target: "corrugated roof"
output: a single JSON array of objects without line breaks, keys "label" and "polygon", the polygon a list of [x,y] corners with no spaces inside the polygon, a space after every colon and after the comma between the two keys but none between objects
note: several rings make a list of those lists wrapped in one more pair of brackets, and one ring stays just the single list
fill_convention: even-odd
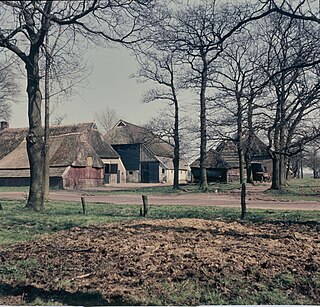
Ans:
[{"label": "corrugated roof", "polygon": [[168,157],[173,157],[173,146],[163,140],[157,136],[151,131],[143,127],[135,125],[126,121],[120,120],[114,127],[108,130],[104,137],[105,140],[112,145],[138,144],[144,144],[151,151],[157,156]]}]

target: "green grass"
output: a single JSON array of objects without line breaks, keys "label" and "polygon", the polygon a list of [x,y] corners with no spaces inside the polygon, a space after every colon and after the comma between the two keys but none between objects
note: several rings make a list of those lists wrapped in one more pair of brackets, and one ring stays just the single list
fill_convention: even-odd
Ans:
[{"label": "green grass", "polygon": [[[319,287],[319,275],[312,276],[306,280],[296,274],[287,272],[283,273],[280,272],[271,279],[254,282],[233,274],[221,277],[222,288],[216,288],[214,279],[208,284],[204,284],[197,280],[192,278],[182,282],[168,282],[149,288],[149,295],[144,297],[128,298],[128,303],[121,300],[112,302],[116,305],[130,305],[134,304],[143,305],[187,305],[212,304],[256,305],[263,304],[315,304],[312,300],[298,295],[294,289],[307,285],[312,289]],[[116,205],[97,203],[87,203],[87,214],[82,214],[81,202],[46,202],[44,212],[34,212],[24,208],[24,201],[0,201],[3,207],[0,211],[0,245],[8,245],[38,238],[41,234],[70,229],[72,227],[139,219],[140,205]],[[0,280],[12,281],[21,285],[17,288],[6,284],[0,284],[0,297],[11,293],[29,293],[27,304],[36,305],[57,305],[61,304],[82,305],[107,305],[100,293],[68,293],[63,290],[63,284],[61,284],[61,291],[54,293],[48,293],[35,287],[24,288],[25,276],[24,272],[37,265],[37,261],[31,258],[13,263],[3,263],[0,267]],[[200,206],[150,206],[147,219],[199,218],[213,220],[217,219],[228,221],[239,220],[240,208],[224,208]],[[301,222],[299,232],[308,231],[308,227],[302,223],[307,221],[320,222],[320,211],[301,211],[267,210],[256,209],[248,211],[247,222]]]},{"label": "green grass", "polygon": [[23,192],[28,193],[29,189],[29,187],[25,186],[0,186],[0,192]]},{"label": "green grass", "polygon": [[316,278],[310,277],[306,283],[305,277],[297,276],[290,276],[290,286],[286,283],[282,284],[281,280],[286,279],[288,274],[279,274],[275,279],[267,280],[259,283],[235,274],[231,274],[223,277],[218,281],[219,289],[215,285],[215,280],[207,284],[202,284],[197,280],[190,279],[183,282],[165,283],[155,289],[150,289],[149,294],[147,299],[140,302],[140,304],[147,305],[195,305],[199,304],[222,305],[226,304],[231,305],[293,305],[314,304],[315,300],[300,294],[295,287],[308,284],[310,288],[316,289],[317,285]]},{"label": "green grass", "polygon": [[288,181],[287,185],[284,189],[280,190],[270,190],[266,191],[266,193],[275,197],[281,200],[306,201],[320,201],[320,179],[306,178],[302,179],[292,179]]},{"label": "green grass", "polygon": [[[66,230],[75,227],[137,219],[140,218],[140,205],[120,205],[97,203],[87,203],[86,214],[82,214],[81,202],[46,202],[44,212],[35,212],[25,208],[23,201],[0,201],[3,208],[0,212],[0,245],[5,245],[35,239],[44,233],[51,233],[62,230]],[[240,208],[226,208],[207,206],[162,206],[150,205],[147,218],[154,219],[195,218],[213,220],[218,219],[230,221],[239,219],[240,213]],[[296,211],[251,209],[248,213],[247,220],[252,222],[275,221],[293,222],[320,221],[320,211]],[[303,225],[300,230],[303,231]]]},{"label": "green grass", "polygon": [[[195,184],[181,184],[179,190],[175,190],[172,186],[165,185],[161,186],[139,187],[133,187],[123,188],[120,190],[116,188],[106,191],[98,190],[93,193],[102,195],[107,194],[140,194],[153,195],[170,194],[199,193],[205,193],[199,187],[199,185]],[[227,192],[241,188],[238,182],[233,182],[231,183],[209,183],[207,192],[209,193],[214,192]],[[88,191],[92,191],[91,189]]]}]

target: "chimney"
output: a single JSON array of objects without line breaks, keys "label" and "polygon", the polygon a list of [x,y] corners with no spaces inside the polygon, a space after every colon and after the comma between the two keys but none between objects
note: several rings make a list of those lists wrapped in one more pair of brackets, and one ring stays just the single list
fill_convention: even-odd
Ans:
[{"label": "chimney", "polygon": [[3,129],[9,128],[9,123],[6,121],[1,121],[0,124],[0,130],[5,130]]}]

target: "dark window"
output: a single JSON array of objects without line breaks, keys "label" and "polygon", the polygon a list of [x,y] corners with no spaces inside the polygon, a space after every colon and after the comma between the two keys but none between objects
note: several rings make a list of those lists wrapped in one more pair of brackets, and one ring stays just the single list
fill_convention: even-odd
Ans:
[{"label": "dark window", "polygon": [[111,164],[110,167],[110,173],[113,174],[117,174],[118,170],[118,165],[116,164]]},{"label": "dark window", "polygon": [[165,169],[162,168],[162,174],[165,174]]},{"label": "dark window", "polygon": [[108,174],[117,174],[118,170],[118,165],[116,164],[106,164],[105,167],[105,173]]}]

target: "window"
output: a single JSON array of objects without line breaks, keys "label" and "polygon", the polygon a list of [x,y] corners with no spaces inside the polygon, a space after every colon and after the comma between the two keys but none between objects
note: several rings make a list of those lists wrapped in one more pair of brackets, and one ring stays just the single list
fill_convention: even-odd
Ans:
[{"label": "window", "polygon": [[105,167],[105,173],[108,174],[117,174],[118,170],[118,165],[116,164],[106,164]]},{"label": "window", "polygon": [[162,168],[162,174],[165,174],[165,170],[166,169]]}]

